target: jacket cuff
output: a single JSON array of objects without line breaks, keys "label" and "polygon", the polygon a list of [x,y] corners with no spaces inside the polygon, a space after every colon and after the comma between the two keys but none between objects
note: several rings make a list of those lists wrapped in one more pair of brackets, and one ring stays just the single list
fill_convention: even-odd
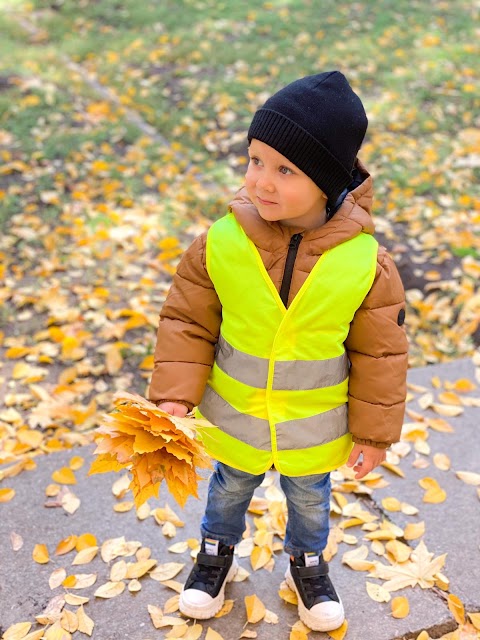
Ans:
[{"label": "jacket cuff", "polygon": [[183,405],[187,407],[189,412],[191,412],[194,406],[193,404],[187,401],[182,400],[162,399],[160,400],[155,400],[154,403],[157,406],[162,403],[171,402],[171,403],[175,403]]},{"label": "jacket cuff", "polygon": [[381,449],[387,449],[390,447],[390,443],[372,441],[372,440],[357,438],[356,436],[352,436],[352,439],[355,443],[363,445],[370,446]]}]

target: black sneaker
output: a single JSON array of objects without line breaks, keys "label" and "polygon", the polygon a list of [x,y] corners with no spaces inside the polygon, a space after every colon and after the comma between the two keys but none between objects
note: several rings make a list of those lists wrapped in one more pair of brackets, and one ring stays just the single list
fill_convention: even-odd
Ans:
[{"label": "black sneaker", "polygon": [[328,631],[336,629],[343,624],[345,617],[342,603],[328,575],[328,565],[321,555],[307,553],[291,561],[285,575],[288,586],[297,593],[299,618],[311,629],[317,631]]},{"label": "black sneaker", "polygon": [[222,607],[224,603],[224,592],[226,583],[232,581],[238,569],[238,565],[234,555],[234,549],[216,540],[203,538],[200,551],[197,556],[195,564],[186,582],[180,595],[179,608],[182,614],[191,618],[206,619],[213,617]]}]

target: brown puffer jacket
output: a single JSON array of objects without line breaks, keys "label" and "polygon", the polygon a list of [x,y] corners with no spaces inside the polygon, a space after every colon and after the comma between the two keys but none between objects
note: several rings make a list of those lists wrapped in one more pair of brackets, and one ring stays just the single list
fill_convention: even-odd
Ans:
[{"label": "brown puffer jacket", "polygon": [[[345,344],[350,363],[348,411],[349,429],[355,442],[385,448],[399,439],[405,409],[407,357],[408,344],[403,323],[405,303],[404,290],[395,264],[383,247],[379,247],[375,280],[369,292],[355,315]],[[172,401],[187,405],[190,409],[200,402],[214,359],[214,348],[218,339],[222,312],[221,305],[205,266],[206,231],[194,241],[182,257],[165,303],[161,311],[155,353],[155,365],[148,396],[153,402]],[[373,234],[374,226],[370,213],[372,201],[372,178],[359,162],[358,166],[364,181],[349,193],[333,218],[321,227],[306,231],[300,227],[289,227],[263,220],[243,187],[230,204],[230,209],[256,247],[276,288],[280,290],[289,242],[294,233],[304,233],[297,255],[288,301],[289,305],[323,252],[363,232]]]}]

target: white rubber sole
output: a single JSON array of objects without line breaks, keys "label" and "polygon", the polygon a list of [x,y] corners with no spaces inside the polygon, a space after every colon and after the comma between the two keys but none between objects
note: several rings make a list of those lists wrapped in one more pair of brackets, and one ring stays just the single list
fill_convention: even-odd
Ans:
[{"label": "white rubber sole", "polygon": [[339,603],[335,603],[339,605],[338,612],[331,615],[322,614],[322,619],[319,619],[318,615],[313,614],[310,610],[305,607],[296,586],[288,566],[285,576],[286,581],[290,589],[296,593],[298,601],[298,610],[299,616],[302,622],[313,631],[331,631],[337,629],[342,625],[345,619],[344,609],[341,599]]},{"label": "white rubber sole", "polygon": [[[206,604],[202,604],[193,602],[189,602],[188,592],[196,591],[192,590],[182,591],[180,595],[179,604],[179,611],[185,616],[196,619],[207,619],[211,618],[217,614],[223,606],[225,599],[224,593],[226,584],[233,580],[238,570],[238,563],[235,557],[234,557],[231,568],[223,585],[216,598],[211,598]],[[196,592],[200,593],[204,592]]]}]

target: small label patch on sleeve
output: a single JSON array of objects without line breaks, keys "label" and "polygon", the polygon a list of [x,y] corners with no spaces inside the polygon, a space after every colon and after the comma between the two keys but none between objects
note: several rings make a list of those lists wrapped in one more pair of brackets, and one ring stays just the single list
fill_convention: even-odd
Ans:
[{"label": "small label patch on sleeve", "polygon": [[402,308],[399,312],[398,314],[397,323],[400,327],[401,326],[404,324],[405,318],[405,309]]}]

